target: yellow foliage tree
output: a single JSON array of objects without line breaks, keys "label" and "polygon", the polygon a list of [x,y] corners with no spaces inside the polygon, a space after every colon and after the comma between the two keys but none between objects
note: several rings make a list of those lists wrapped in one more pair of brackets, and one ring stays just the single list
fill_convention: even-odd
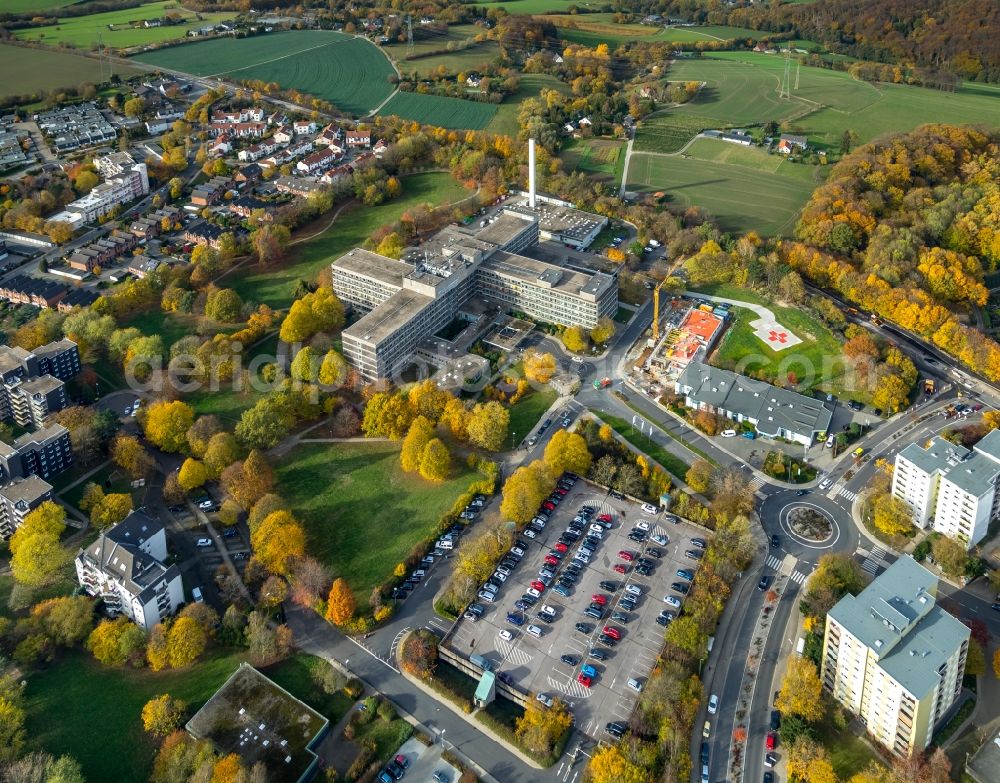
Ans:
[{"label": "yellow foliage tree", "polygon": [[59,538],[65,528],[65,512],[63,508],[51,501],[46,501],[26,516],[24,521],[15,531],[9,542],[11,554],[11,569],[14,577],[19,583],[35,587],[43,586],[51,582],[70,559],[69,553],[62,545]]},{"label": "yellow foliage tree", "polygon": [[559,368],[555,358],[551,353],[542,353],[536,350],[529,350],[524,353],[523,365],[526,378],[531,381],[542,384],[547,384]]},{"label": "yellow foliage tree", "polygon": [[592,756],[587,769],[591,779],[592,783],[649,783],[650,778],[642,768],[628,759],[619,744],[605,744],[596,750]]},{"label": "yellow foliage tree", "polygon": [[344,578],[337,578],[331,586],[327,600],[326,619],[333,624],[340,626],[349,621],[354,615],[356,608],[356,601],[353,593]]},{"label": "yellow foliage tree", "polygon": [[206,635],[204,629],[194,618],[187,616],[180,616],[171,625],[167,634],[167,652],[171,668],[182,668],[189,665],[198,659],[206,647]]},{"label": "yellow foliage tree", "polygon": [[815,723],[823,717],[824,709],[821,697],[822,687],[815,665],[809,659],[793,656],[789,661],[783,681],[775,706],[786,716],[797,716],[809,723]]},{"label": "yellow foliage tree", "polygon": [[544,451],[543,459],[552,476],[558,476],[568,470],[584,476],[590,467],[592,457],[587,447],[586,441],[581,435],[561,429],[552,435]]},{"label": "yellow foliage tree", "polygon": [[873,504],[873,523],[877,529],[888,535],[903,535],[913,530],[912,514],[908,505],[902,500],[890,494],[885,494],[878,497]]},{"label": "yellow foliage tree", "polygon": [[288,575],[294,561],[305,554],[305,534],[301,525],[288,510],[279,510],[267,516],[251,534],[251,545],[256,557],[269,571],[281,575]]},{"label": "yellow foliage tree", "polygon": [[424,479],[434,482],[443,482],[448,476],[451,465],[451,455],[446,445],[439,438],[434,438],[425,445],[420,461],[419,472]]},{"label": "yellow foliage tree", "polygon": [[588,348],[588,340],[587,335],[581,327],[577,326],[572,326],[565,329],[562,335],[562,340],[565,347],[569,350],[576,353],[582,353]]},{"label": "yellow foliage tree", "polygon": [[505,517],[517,523],[524,523],[531,519],[538,507],[553,487],[554,481],[545,465],[540,461],[535,461],[529,465],[520,467],[508,478],[504,486],[500,510]]},{"label": "yellow foliage tree", "polygon": [[187,447],[186,433],[194,421],[194,409],[180,401],[160,401],[153,403],[145,409],[145,413],[140,420],[148,440],[162,450],[168,452],[179,452]]},{"label": "yellow foliage tree", "polygon": [[420,468],[425,447],[435,435],[432,423],[422,415],[418,415],[411,423],[406,436],[403,440],[400,456],[400,464],[404,471],[415,472]]},{"label": "yellow foliage tree", "polygon": [[694,462],[685,475],[685,481],[692,490],[699,493],[707,492],[713,472],[712,465],[705,460],[698,459]]},{"label": "yellow foliage tree", "polygon": [[147,642],[146,653],[147,661],[153,671],[160,671],[167,668],[170,664],[170,659],[167,638],[167,629],[164,624],[160,623],[153,627]]},{"label": "yellow foliage tree", "polygon": [[507,437],[510,418],[509,410],[499,403],[494,401],[476,404],[469,414],[466,423],[466,429],[470,442],[482,448],[492,451],[497,451],[502,448]]},{"label": "yellow foliage tree", "polygon": [[184,701],[172,698],[169,694],[162,694],[151,699],[143,706],[141,714],[143,726],[145,731],[159,737],[165,737],[177,728],[182,722],[187,706]]},{"label": "yellow foliage tree", "polygon": [[516,720],[515,733],[526,748],[540,754],[547,755],[551,753],[556,743],[572,727],[573,717],[562,700],[555,700],[551,707],[546,708],[535,699],[529,699],[523,716]]}]

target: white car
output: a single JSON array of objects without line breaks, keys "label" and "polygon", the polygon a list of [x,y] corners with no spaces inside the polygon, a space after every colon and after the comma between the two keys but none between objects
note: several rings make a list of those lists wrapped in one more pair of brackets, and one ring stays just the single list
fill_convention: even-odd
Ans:
[{"label": "white car", "polygon": [[525,552],[522,548],[515,546],[509,551],[514,555],[519,558],[523,556]]},{"label": "white car", "polygon": [[579,551],[574,555],[574,560],[579,561],[584,564],[589,564],[590,560],[590,555],[583,551]]},{"label": "white car", "polygon": [[478,598],[482,601],[488,603],[494,603],[496,598],[496,594],[494,593],[483,591],[478,592]]},{"label": "white car", "polygon": [[215,506],[215,502],[211,499],[207,499],[202,501],[198,504],[199,509],[204,510],[214,510]]},{"label": "white car", "polygon": [[604,528],[603,526],[595,523],[589,526],[589,531],[603,536]]},{"label": "white car", "polygon": [[642,688],[642,684],[638,679],[634,678],[629,678],[627,682],[628,687],[637,693],[641,692]]},{"label": "white car", "polygon": [[534,625],[528,625],[525,630],[529,634],[537,638],[541,638],[544,632],[540,626]]},{"label": "white car", "polygon": [[648,532],[650,529],[650,523],[644,520],[640,520],[642,521],[637,522],[635,526],[639,530]]},{"label": "white car", "polygon": [[541,592],[534,588],[529,586],[526,590],[525,593],[537,599],[541,597]]},{"label": "white car", "polygon": [[547,707],[552,707],[553,703],[553,699],[545,693],[538,693],[536,697],[537,701]]},{"label": "white car", "polygon": [[653,505],[645,502],[642,506],[642,510],[646,513],[651,514],[658,514],[658,509]]},{"label": "white car", "polygon": [[832,479],[826,479],[819,484],[819,490],[824,490],[828,488],[832,483]]},{"label": "white car", "polygon": [[577,363],[582,363],[583,361],[582,357],[577,356],[573,356],[571,360],[572,362]]},{"label": "white car", "polygon": [[655,543],[659,545],[664,546],[668,545],[669,539],[666,535],[660,534],[655,534],[651,536],[651,540]]},{"label": "white car", "polygon": [[521,532],[526,538],[531,539],[536,538],[537,534],[535,530],[531,528],[528,528]]},{"label": "white car", "polygon": [[642,592],[641,588],[635,584],[629,584],[624,587],[625,592],[631,595],[636,596],[641,596]]},{"label": "white car", "polygon": [[720,433],[721,437],[726,438],[731,438],[736,436],[736,431],[732,429],[727,429]]},{"label": "white car", "polygon": [[504,629],[498,632],[498,638],[508,642],[512,640],[513,636],[512,631]]},{"label": "white car", "polygon": [[663,598],[664,603],[665,603],[669,606],[676,608],[681,608],[681,601],[673,595],[668,595]]},{"label": "white car", "polygon": [[507,575],[497,571],[493,573],[493,578],[501,582],[505,582],[507,578]]},{"label": "white car", "polygon": [[718,697],[716,694],[712,694],[710,697],[707,710],[708,710],[708,714],[716,714],[718,707]]},{"label": "white car", "polygon": [[505,566],[501,565],[496,568],[497,573],[501,574],[505,576],[509,576],[511,572],[511,569]]}]

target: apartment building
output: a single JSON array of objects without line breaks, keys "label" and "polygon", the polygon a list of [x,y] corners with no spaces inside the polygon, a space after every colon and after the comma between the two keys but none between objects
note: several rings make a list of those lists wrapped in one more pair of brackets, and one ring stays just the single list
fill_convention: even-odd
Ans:
[{"label": "apartment building", "polygon": [[994,429],[970,450],[937,437],[924,445],[910,444],[896,455],[892,489],[893,495],[907,503],[912,510],[914,524],[922,528],[929,527],[971,548],[985,537],[992,521],[1000,515],[1000,493],[996,490],[1000,477],[1000,431]]},{"label": "apartment building", "polygon": [[168,556],[164,524],[140,511],[132,511],[124,520],[101,534],[93,544],[79,551],[75,561],[78,582],[88,594],[102,599],[108,613],[125,615],[146,631],[150,631],[156,624],[175,613],[184,600],[181,573],[176,564],[165,565]]},{"label": "apartment building", "polygon": [[864,723],[871,737],[897,755],[906,756],[923,751],[931,741],[934,732],[961,693],[970,632],[967,627],[936,605],[937,579],[908,555],[898,560],[858,595],[843,597],[827,615],[821,673],[824,688]]},{"label": "apartment building", "polygon": [[79,355],[76,344],[69,340],[63,339],[38,348],[33,353],[17,347],[0,346],[0,420],[12,420],[23,426],[41,428],[49,413],[63,409],[68,403],[64,382],[80,372]]},{"label": "apartment building", "polygon": [[0,441],[0,482],[6,482],[34,475],[46,479],[56,475],[70,467],[72,463],[72,454],[68,430],[61,425],[53,424],[34,432],[23,435],[10,444]]},{"label": "apartment building", "polygon": [[149,184],[146,164],[133,162],[126,169],[123,157],[132,160],[128,153],[117,153],[111,161],[106,160],[112,156],[95,159],[95,165],[100,160],[102,169],[115,172],[85,195],[67,205],[64,212],[77,216],[79,223],[92,222],[107,214],[117,207],[149,193]]},{"label": "apartment building", "polygon": [[7,540],[23,522],[26,516],[43,502],[52,499],[52,486],[36,476],[28,476],[0,487],[0,538]]},{"label": "apartment building", "polygon": [[366,315],[343,331],[344,355],[368,380],[387,377],[406,363],[418,346],[448,324],[471,298],[478,297],[545,322],[593,328],[602,316],[613,316],[617,307],[617,280],[603,273],[588,274],[528,258],[518,254],[538,242],[540,220],[534,211],[515,204],[479,226],[448,226],[400,262],[358,248],[349,252],[332,264],[334,290],[340,298]]}]

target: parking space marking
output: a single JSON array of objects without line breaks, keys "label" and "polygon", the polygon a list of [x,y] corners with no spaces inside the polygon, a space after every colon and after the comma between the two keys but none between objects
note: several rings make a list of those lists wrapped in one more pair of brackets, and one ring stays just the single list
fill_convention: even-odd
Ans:
[{"label": "parking space marking", "polygon": [[584,686],[574,679],[564,683],[548,677],[547,680],[550,687],[568,696],[578,698],[590,698],[592,695],[592,690]]},{"label": "parking space marking", "polygon": [[534,657],[519,647],[503,640],[497,639],[496,643],[498,652],[500,652],[504,660],[519,665],[527,665]]}]

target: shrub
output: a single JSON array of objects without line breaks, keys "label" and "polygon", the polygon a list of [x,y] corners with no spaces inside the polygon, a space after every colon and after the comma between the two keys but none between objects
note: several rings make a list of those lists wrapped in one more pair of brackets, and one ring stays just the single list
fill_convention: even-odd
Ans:
[{"label": "shrub", "polygon": [[364,685],[358,678],[351,678],[345,685],[343,689],[344,693],[350,698],[355,700],[359,699],[364,692]]}]

